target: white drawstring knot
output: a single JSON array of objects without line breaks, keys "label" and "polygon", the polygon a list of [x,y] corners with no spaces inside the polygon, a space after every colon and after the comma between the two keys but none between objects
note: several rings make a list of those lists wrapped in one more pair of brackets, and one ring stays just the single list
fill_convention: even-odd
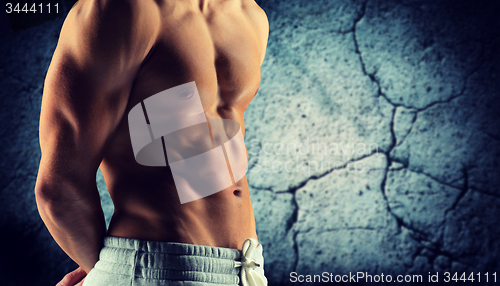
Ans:
[{"label": "white drawstring knot", "polygon": [[251,258],[255,249],[259,243],[253,238],[249,238],[244,242],[242,250],[242,255],[241,262],[235,262],[235,267],[242,267],[240,276],[243,286],[266,286],[266,284],[261,276],[254,270],[261,265]]}]

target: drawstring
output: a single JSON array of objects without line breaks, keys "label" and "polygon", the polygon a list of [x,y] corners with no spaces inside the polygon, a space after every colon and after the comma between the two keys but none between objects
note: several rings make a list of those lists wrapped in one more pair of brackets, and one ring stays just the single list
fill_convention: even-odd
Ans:
[{"label": "drawstring", "polygon": [[237,261],[235,263],[235,267],[242,267],[240,276],[243,286],[266,286],[266,284],[261,276],[254,270],[261,265],[251,258],[255,249],[256,249],[258,243],[254,238],[249,238],[244,242],[242,250],[242,255],[241,262]]}]

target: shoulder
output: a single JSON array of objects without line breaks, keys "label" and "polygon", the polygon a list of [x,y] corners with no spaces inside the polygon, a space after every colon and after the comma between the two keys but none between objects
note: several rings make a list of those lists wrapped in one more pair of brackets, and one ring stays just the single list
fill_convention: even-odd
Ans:
[{"label": "shoulder", "polygon": [[260,35],[265,38],[267,43],[267,39],[269,31],[269,24],[267,15],[265,11],[253,0],[242,0],[242,7],[245,12],[248,16]]},{"label": "shoulder", "polygon": [[144,59],[154,42],[159,29],[160,18],[157,6],[153,0],[80,0],[73,7],[68,14],[62,28],[56,52],[73,56],[75,62],[82,64],[96,62],[100,62],[107,65],[111,63],[126,63],[133,64]]},{"label": "shoulder", "polygon": [[154,13],[158,14],[158,6],[154,0],[79,0],[71,9],[66,20],[73,21],[82,22],[89,25],[94,24],[101,24],[113,22],[114,20],[119,19],[123,21],[121,26],[126,28],[128,24],[138,23],[145,20],[154,20]]},{"label": "shoulder", "polygon": [[252,24],[255,28],[260,42],[261,50],[261,64],[263,62],[267,45],[269,34],[269,23],[267,15],[265,11],[253,0],[242,0],[242,7]]},{"label": "shoulder", "polygon": [[241,0],[242,2],[242,6],[243,8],[256,24],[265,28],[268,30],[269,27],[267,15],[265,11],[253,0]]}]

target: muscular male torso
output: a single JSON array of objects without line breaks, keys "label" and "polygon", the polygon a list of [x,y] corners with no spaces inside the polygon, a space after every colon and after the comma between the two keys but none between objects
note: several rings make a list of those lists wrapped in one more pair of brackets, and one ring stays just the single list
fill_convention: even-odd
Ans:
[{"label": "muscular male torso", "polygon": [[[184,204],[180,203],[171,172],[169,167],[151,167],[138,164],[132,151],[127,116],[131,108],[150,96],[167,89],[189,82],[195,81],[207,120],[224,118],[237,121],[244,133],[244,111],[257,92],[260,82],[260,69],[264,56],[267,39],[267,17],[253,0],[220,0],[202,1],[162,0],[155,3],[158,13],[150,16],[159,26],[153,44],[136,75],[130,93],[124,114],[113,135],[106,146],[100,166],[115,207],[114,213],[108,231],[108,235],[158,241],[167,241],[234,248],[240,248],[246,238],[256,238],[255,221],[250,199],[246,176],[228,188],[207,197]],[[191,141],[206,140],[193,134]]]}]

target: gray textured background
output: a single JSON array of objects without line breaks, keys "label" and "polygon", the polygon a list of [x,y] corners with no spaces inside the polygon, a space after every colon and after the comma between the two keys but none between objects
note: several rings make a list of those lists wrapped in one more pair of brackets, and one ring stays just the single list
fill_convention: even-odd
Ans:
[{"label": "gray textured background", "polygon": [[[271,285],[288,285],[291,270],[303,274],[319,274],[324,271],[340,274],[364,270],[370,274],[422,274],[426,280],[428,272],[470,272],[500,271],[500,229],[498,222],[500,211],[500,144],[500,38],[499,1],[447,1],[263,0],[261,4],[270,19],[270,35],[260,91],[246,112],[246,142],[250,155],[249,180],[260,242],[264,245],[267,275]],[[10,33],[5,15],[1,13],[0,128],[0,227],[3,246],[0,252],[0,285],[52,285],[67,271],[76,267],[53,241],[38,215],[33,192],[40,153],[37,134],[43,80],[59,34],[62,18],[35,28],[14,34]],[[107,218],[112,214],[112,206],[101,177],[97,175]]]}]

